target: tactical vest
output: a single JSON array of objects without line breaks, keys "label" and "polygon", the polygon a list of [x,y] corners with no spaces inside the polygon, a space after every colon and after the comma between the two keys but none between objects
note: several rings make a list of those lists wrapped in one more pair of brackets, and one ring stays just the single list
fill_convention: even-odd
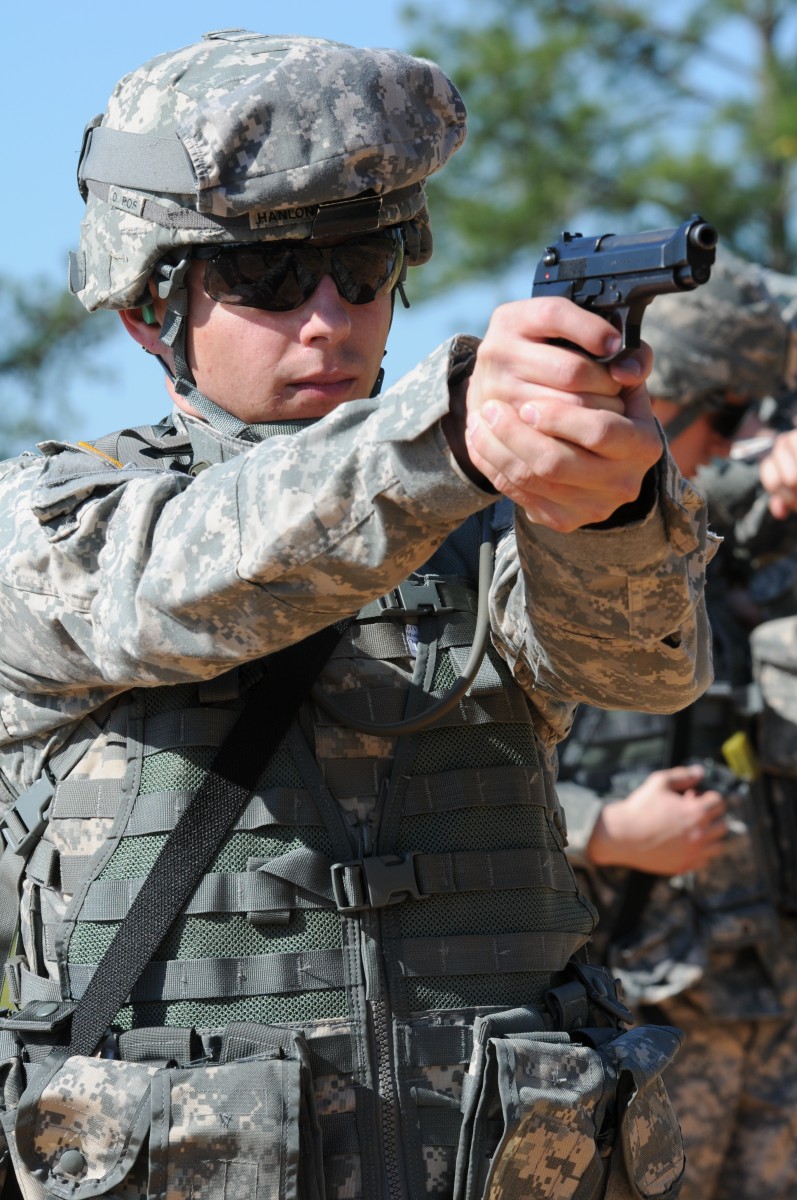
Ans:
[{"label": "tactical vest", "polygon": [[797,619],[793,615],[765,621],[751,633],[751,650],[756,681],[760,692],[760,711],[757,717],[757,748],[763,776],[762,789],[765,803],[763,818],[771,850],[773,890],[781,910],[793,916],[797,915],[797,707],[795,685],[797,670]]},{"label": "tactical vest", "polygon": [[722,853],[699,870],[671,879],[623,869],[578,870],[580,882],[601,911],[595,950],[620,979],[632,1005],[659,1005],[687,990],[697,1010],[732,1019],[781,1015],[794,1005],[790,987],[778,962],[780,947],[777,841],[763,791],[765,781],[739,778],[723,763],[723,744],[735,733],[753,733],[760,704],[755,686],[734,687],[720,679],[692,706],[673,716],[582,709],[560,756],[560,778],[593,790],[609,802],[630,795],[652,772],[676,763],[703,761],[706,765],[705,787],[718,789],[724,794],[729,832]]},{"label": "tactical vest", "polygon": [[[634,1121],[626,1120],[622,1136],[642,1194],[673,1195],[684,1162],[658,1074],[678,1045],[673,1031],[660,1035],[655,1056],[636,1030],[615,1041],[619,1008],[598,977],[567,964],[592,931],[594,912],[580,895],[565,855],[563,819],[547,772],[541,768],[529,704],[492,647],[465,699],[426,731],[392,740],[339,726],[312,703],[305,703],[209,871],[123,1007],[97,1059],[69,1059],[51,1047],[7,1122],[16,1169],[64,1200],[100,1195],[232,1196],[410,1200],[431,1194],[466,1199],[527,1194],[525,1102],[501,1096],[511,1078],[548,1093],[539,1065],[575,1081],[551,1129],[566,1127],[587,1195],[602,1187],[606,1166],[597,1147],[609,1093],[633,1064],[640,1096],[653,1098],[664,1141],[639,1147]],[[9,975],[23,1011],[80,996],[140,885],[269,660],[242,666],[207,683],[138,689],[108,707],[57,778],[47,827],[26,868],[21,919],[25,958]],[[472,641],[476,600],[468,579],[433,569],[457,558],[449,547],[422,577],[437,600],[409,613],[401,589],[363,609],[342,637],[319,682],[357,717],[394,721],[443,691],[459,673]],[[506,1144],[500,1185],[487,1174],[498,1143]],[[154,444],[166,440],[159,430],[136,434]],[[578,1027],[593,1029],[576,1044],[568,1033]]]}]

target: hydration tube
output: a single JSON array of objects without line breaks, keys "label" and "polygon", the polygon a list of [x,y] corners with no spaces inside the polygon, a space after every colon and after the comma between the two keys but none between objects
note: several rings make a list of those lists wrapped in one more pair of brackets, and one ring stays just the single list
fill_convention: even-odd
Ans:
[{"label": "hydration tube", "polygon": [[316,683],[310,694],[315,703],[338,722],[357,731],[378,736],[392,737],[420,732],[431,726],[436,720],[454,707],[466,693],[477,675],[486,651],[490,631],[489,610],[489,593],[494,571],[494,545],[489,515],[485,511],[482,516],[482,539],[479,552],[478,577],[478,599],[474,640],[462,673],[439,699],[415,716],[387,724],[364,721],[349,715]]}]

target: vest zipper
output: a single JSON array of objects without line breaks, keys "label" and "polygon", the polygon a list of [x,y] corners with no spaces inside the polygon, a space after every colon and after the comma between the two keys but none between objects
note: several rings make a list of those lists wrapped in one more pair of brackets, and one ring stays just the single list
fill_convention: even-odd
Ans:
[{"label": "vest zipper", "polygon": [[382,1138],[381,1147],[388,1200],[404,1200],[403,1174],[400,1162],[400,1151],[398,1099],[390,1050],[391,1039],[390,1034],[391,1027],[390,1010],[386,999],[376,998],[371,1004],[374,1037],[376,1053],[380,1120]]},{"label": "vest zipper", "polygon": [[[376,1068],[376,1081],[379,1117],[378,1122],[381,1139],[378,1156],[382,1164],[386,1190],[386,1200],[405,1200],[404,1175],[401,1165],[398,1094],[394,1072],[391,1035],[392,1021],[381,951],[377,948],[382,945],[382,924],[379,912],[373,909],[363,914],[360,938],[370,940],[375,949],[373,954],[363,956],[363,967],[366,978],[366,993],[369,998],[372,1043]],[[362,859],[375,851],[372,831],[367,822],[357,822],[358,850]]]}]

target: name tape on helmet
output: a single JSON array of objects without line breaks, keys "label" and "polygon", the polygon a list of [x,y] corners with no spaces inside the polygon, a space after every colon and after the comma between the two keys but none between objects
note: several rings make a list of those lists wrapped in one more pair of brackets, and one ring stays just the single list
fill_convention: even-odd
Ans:
[{"label": "name tape on helmet", "polygon": [[264,209],[250,210],[249,215],[250,228],[255,229],[272,228],[276,225],[287,225],[302,222],[313,221],[319,210],[319,205],[309,205],[309,206],[286,209]]},{"label": "name tape on helmet", "polygon": [[110,186],[108,194],[108,203],[117,209],[141,217],[147,197],[115,186]]}]

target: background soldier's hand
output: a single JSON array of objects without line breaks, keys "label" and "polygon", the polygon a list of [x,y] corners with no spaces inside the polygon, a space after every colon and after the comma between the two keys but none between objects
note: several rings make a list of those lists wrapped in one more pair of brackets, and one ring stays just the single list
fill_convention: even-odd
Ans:
[{"label": "background soldier's hand", "polygon": [[467,387],[467,450],[472,464],[501,492],[525,509],[531,520],[563,532],[606,519],[622,504],[636,500],[646,474],[663,451],[644,382],[653,361],[647,346],[607,365],[566,347],[551,344],[551,339],[565,339],[597,357],[613,353],[619,348],[619,335],[604,319],[561,298],[538,298],[504,305],[494,312]]},{"label": "background soldier's hand", "polygon": [[781,520],[797,510],[797,429],[782,433],[776,438],[772,448],[766,457],[760,462],[759,471],[762,484],[769,495],[769,508],[773,515]]},{"label": "background soldier's hand", "polygon": [[652,773],[640,787],[623,800],[608,804],[602,809],[587,848],[587,856],[596,866],[622,866],[665,876],[675,875],[698,869],[723,851],[721,843],[727,832],[724,799],[718,791],[696,792],[705,771],[701,765],[669,768]]}]

